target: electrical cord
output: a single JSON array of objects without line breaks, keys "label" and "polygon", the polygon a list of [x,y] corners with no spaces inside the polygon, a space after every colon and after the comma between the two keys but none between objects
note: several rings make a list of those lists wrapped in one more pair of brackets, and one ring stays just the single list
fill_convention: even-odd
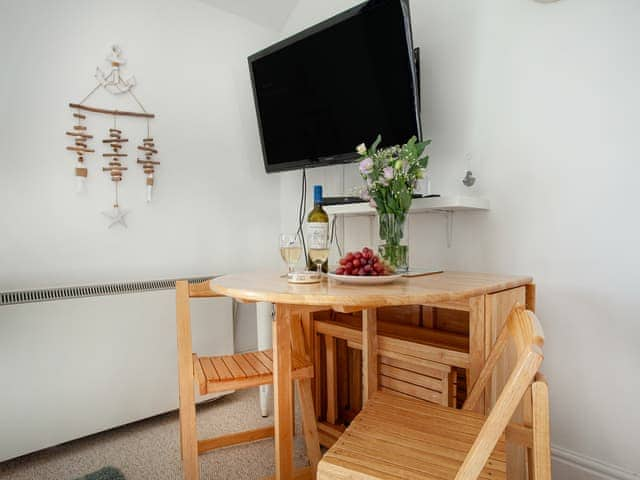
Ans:
[{"label": "electrical cord", "polygon": [[306,214],[307,187],[306,169],[302,168],[302,175],[301,196],[299,205],[298,218],[298,228],[297,232],[300,237],[304,253],[305,265],[307,261],[307,253],[303,225]]},{"label": "electrical cord", "polygon": [[342,249],[338,239],[337,228],[336,219],[337,221],[337,217],[338,216],[334,215],[331,223],[330,244],[331,245],[335,244],[337,248],[340,259],[343,256]]}]

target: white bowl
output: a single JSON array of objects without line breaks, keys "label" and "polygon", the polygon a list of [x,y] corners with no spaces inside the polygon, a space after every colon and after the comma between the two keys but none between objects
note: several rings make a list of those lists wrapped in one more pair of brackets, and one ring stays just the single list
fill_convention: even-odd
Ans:
[{"label": "white bowl", "polygon": [[363,285],[381,285],[390,283],[402,277],[402,274],[395,274],[376,276],[366,276],[344,275],[339,275],[329,271],[328,277],[332,279],[346,284]]}]

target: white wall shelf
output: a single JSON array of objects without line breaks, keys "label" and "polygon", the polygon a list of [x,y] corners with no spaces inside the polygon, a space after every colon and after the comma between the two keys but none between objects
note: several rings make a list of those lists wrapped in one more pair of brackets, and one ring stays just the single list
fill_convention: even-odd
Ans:
[{"label": "white wall shelf", "polygon": [[[454,196],[440,196],[442,197],[420,198],[413,199],[409,212],[414,213],[469,211],[484,211],[489,210],[489,200],[476,197]],[[376,211],[367,203],[351,203],[353,204],[335,205],[328,205],[324,207],[328,214],[349,216],[356,215],[375,215]]]},{"label": "white wall shelf", "polygon": [[[453,239],[453,216],[456,211],[489,211],[489,200],[477,197],[455,196],[439,196],[441,197],[419,198],[413,199],[409,213],[435,213],[447,215],[447,246],[450,247]],[[333,215],[346,216],[375,215],[376,211],[367,203],[352,203],[354,204],[334,205],[329,205],[324,207],[328,214]]]}]

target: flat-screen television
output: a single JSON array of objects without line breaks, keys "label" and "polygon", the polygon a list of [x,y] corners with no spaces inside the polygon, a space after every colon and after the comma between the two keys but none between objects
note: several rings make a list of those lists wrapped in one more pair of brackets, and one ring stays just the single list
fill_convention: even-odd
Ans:
[{"label": "flat-screen television", "polygon": [[383,146],[405,143],[413,134],[421,139],[417,66],[414,57],[408,0],[370,0],[254,54],[248,58],[266,172],[272,172],[349,162],[357,158],[354,147],[363,142],[370,145],[380,133]]}]

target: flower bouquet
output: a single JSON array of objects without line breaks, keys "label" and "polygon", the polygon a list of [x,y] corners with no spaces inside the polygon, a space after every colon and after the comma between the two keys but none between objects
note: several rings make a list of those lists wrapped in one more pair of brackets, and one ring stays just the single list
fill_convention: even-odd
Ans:
[{"label": "flower bouquet", "polygon": [[406,218],[412,199],[417,180],[423,178],[428,161],[428,156],[422,154],[431,141],[418,142],[414,135],[406,144],[377,149],[382,139],[379,135],[368,149],[364,143],[359,145],[356,150],[361,157],[359,164],[360,173],[366,183],[362,191],[362,197],[370,203],[377,211],[379,222],[379,236],[384,242],[379,248],[379,254],[399,271],[408,271],[408,247],[402,243]]}]

